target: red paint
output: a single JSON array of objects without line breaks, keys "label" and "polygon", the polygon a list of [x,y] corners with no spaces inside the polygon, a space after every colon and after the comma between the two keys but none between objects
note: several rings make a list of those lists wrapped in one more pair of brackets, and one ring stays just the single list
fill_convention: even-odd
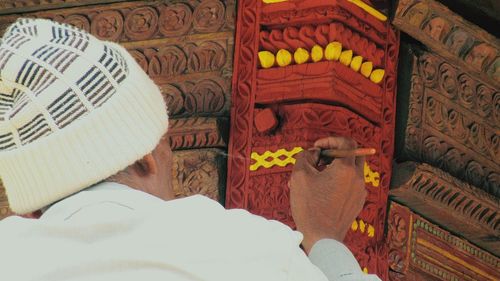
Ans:
[{"label": "red paint", "polygon": [[[229,153],[226,205],[230,208],[245,208],[253,213],[294,225],[290,212],[287,183],[292,166],[264,168],[253,171],[248,170],[252,162],[250,152],[262,153],[268,150],[274,151],[281,148],[291,149],[297,146],[310,147],[317,138],[333,135],[351,136],[363,146],[376,148],[379,153],[367,159],[371,169],[381,174],[380,186],[376,188],[367,183],[368,199],[358,218],[375,227],[375,237],[369,238],[366,232],[350,232],[345,241],[363,267],[367,267],[369,272],[378,274],[383,280],[388,280],[387,247],[383,236],[394,143],[395,91],[399,34],[386,22],[381,22],[346,0],[298,0],[266,5],[256,0],[243,0],[239,2],[234,68]],[[385,69],[386,74],[382,83],[377,85],[351,69],[335,61],[325,61],[265,69],[257,69],[257,51],[267,50],[275,53],[280,49],[294,50],[299,47],[309,49],[315,44],[322,46],[334,40],[341,41],[346,48],[351,48],[354,53],[372,61],[377,67]],[[279,126],[269,129],[274,120],[279,120]]]},{"label": "red paint", "polygon": [[254,125],[258,132],[263,133],[268,133],[270,132],[278,126],[278,121],[274,113],[270,108],[266,108],[256,113],[255,116]]}]

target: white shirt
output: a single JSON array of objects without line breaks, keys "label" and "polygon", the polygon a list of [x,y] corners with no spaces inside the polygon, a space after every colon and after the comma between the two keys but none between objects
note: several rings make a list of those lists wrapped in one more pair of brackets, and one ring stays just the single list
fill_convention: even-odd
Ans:
[{"label": "white shirt", "polygon": [[15,216],[0,221],[0,280],[25,281],[31,280],[44,281],[113,281],[143,280],[148,281],[164,280],[192,281],[196,280],[217,281],[265,281],[296,280],[319,281],[332,280],[378,280],[362,273],[352,255],[341,243],[330,240],[323,240],[312,248],[311,257],[325,273],[312,263],[299,247],[303,235],[276,221],[270,221],[241,209],[226,210],[217,202],[202,196],[193,196],[166,202],[149,194],[115,183],[102,183],[67,198],[53,205],[37,220],[23,218]]}]

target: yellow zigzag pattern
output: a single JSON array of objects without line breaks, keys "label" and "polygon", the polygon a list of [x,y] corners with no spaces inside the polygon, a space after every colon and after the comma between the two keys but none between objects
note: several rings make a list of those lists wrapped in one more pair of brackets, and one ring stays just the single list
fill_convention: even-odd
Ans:
[{"label": "yellow zigzag pattern", "polygon": [[[250,171],[255,171],[262,167],[267,169],[276,166],[284,167],[289,164],[295,164],[296,159],[293,157],[304,149],[301,147],[294,147],[292,150],[280,149],[274,152],[270,151],[266,151],[262,154],[258,154],[257,152],[251,152],[251,159],[255,160],[255,163],[250,166]],[[364,173],[365,183],[370,183],[373,187],[378,187],[380,183],[380,174],[372,170],[369,165],[365,161],[364,166]],[[286,156],[283,160],[279,157]],[[271,158],[271,161],[266,159]]]},{"label": "yellow zigzag pattern", "polygon": [[371,183],[373,187],[378,187],[380,183],[380,175],[379,173],[372,170],[371,169],[369,165],[365,162],[364,167],[364,171],[365,183]]},{"label": "yellow zigzag pattern", "polygon": [[[261,167],[268,168],[272,168],[270,167],[277,166],[284,167],[289,164],[295,164],[296,159],[292,157],[304,149],[301,147],[295,147],[290,151],[284,149],[280,149],[274,152],[266,151],[261,155],[255,152],[251,152],[251,159],[255,160],[256,162],[250,166],[250,171],[254,171]],[[287,157],[283,160],[280,159],[281,155]],[[271,161],[265,160],[270,157],[273,159]]]}]

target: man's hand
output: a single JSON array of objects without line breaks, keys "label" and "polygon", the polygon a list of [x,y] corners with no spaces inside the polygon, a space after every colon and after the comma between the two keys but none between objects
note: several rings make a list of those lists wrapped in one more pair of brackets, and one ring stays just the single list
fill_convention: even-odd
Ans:
[{"label": "man's hand", "polygon": [[326,238],[342,241],[355,218],[361,211],[365,201],[367,193],[365,189],[363,172],[365,157],[354,157],[336,158],[320,172],[317,167],[320,162],[320,149],[344,149],[349,150],[358,148],[356,142],[352,139],[337,137],[328,137],[315,142],[314,146],[319,149],[305,150],[297,156],[297,160],[292,172],[290,183],[290,198],[292,215],[297,226],[297,230],[303,233],[304,237],[302,245],[308,254],[316,241]]}]

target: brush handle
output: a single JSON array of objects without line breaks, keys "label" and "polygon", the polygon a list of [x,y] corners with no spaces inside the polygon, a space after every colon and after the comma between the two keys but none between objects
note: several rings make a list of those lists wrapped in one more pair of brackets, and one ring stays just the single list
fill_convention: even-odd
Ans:
[{"label": "brush handle", "polygon": [[351,150],[335,149],[331,149],[321,150],[320,155],[325,157],[336,158],[363,156],[368,156],[373,155],[376,153],[376,149],[372,148],[360,148]]}]

